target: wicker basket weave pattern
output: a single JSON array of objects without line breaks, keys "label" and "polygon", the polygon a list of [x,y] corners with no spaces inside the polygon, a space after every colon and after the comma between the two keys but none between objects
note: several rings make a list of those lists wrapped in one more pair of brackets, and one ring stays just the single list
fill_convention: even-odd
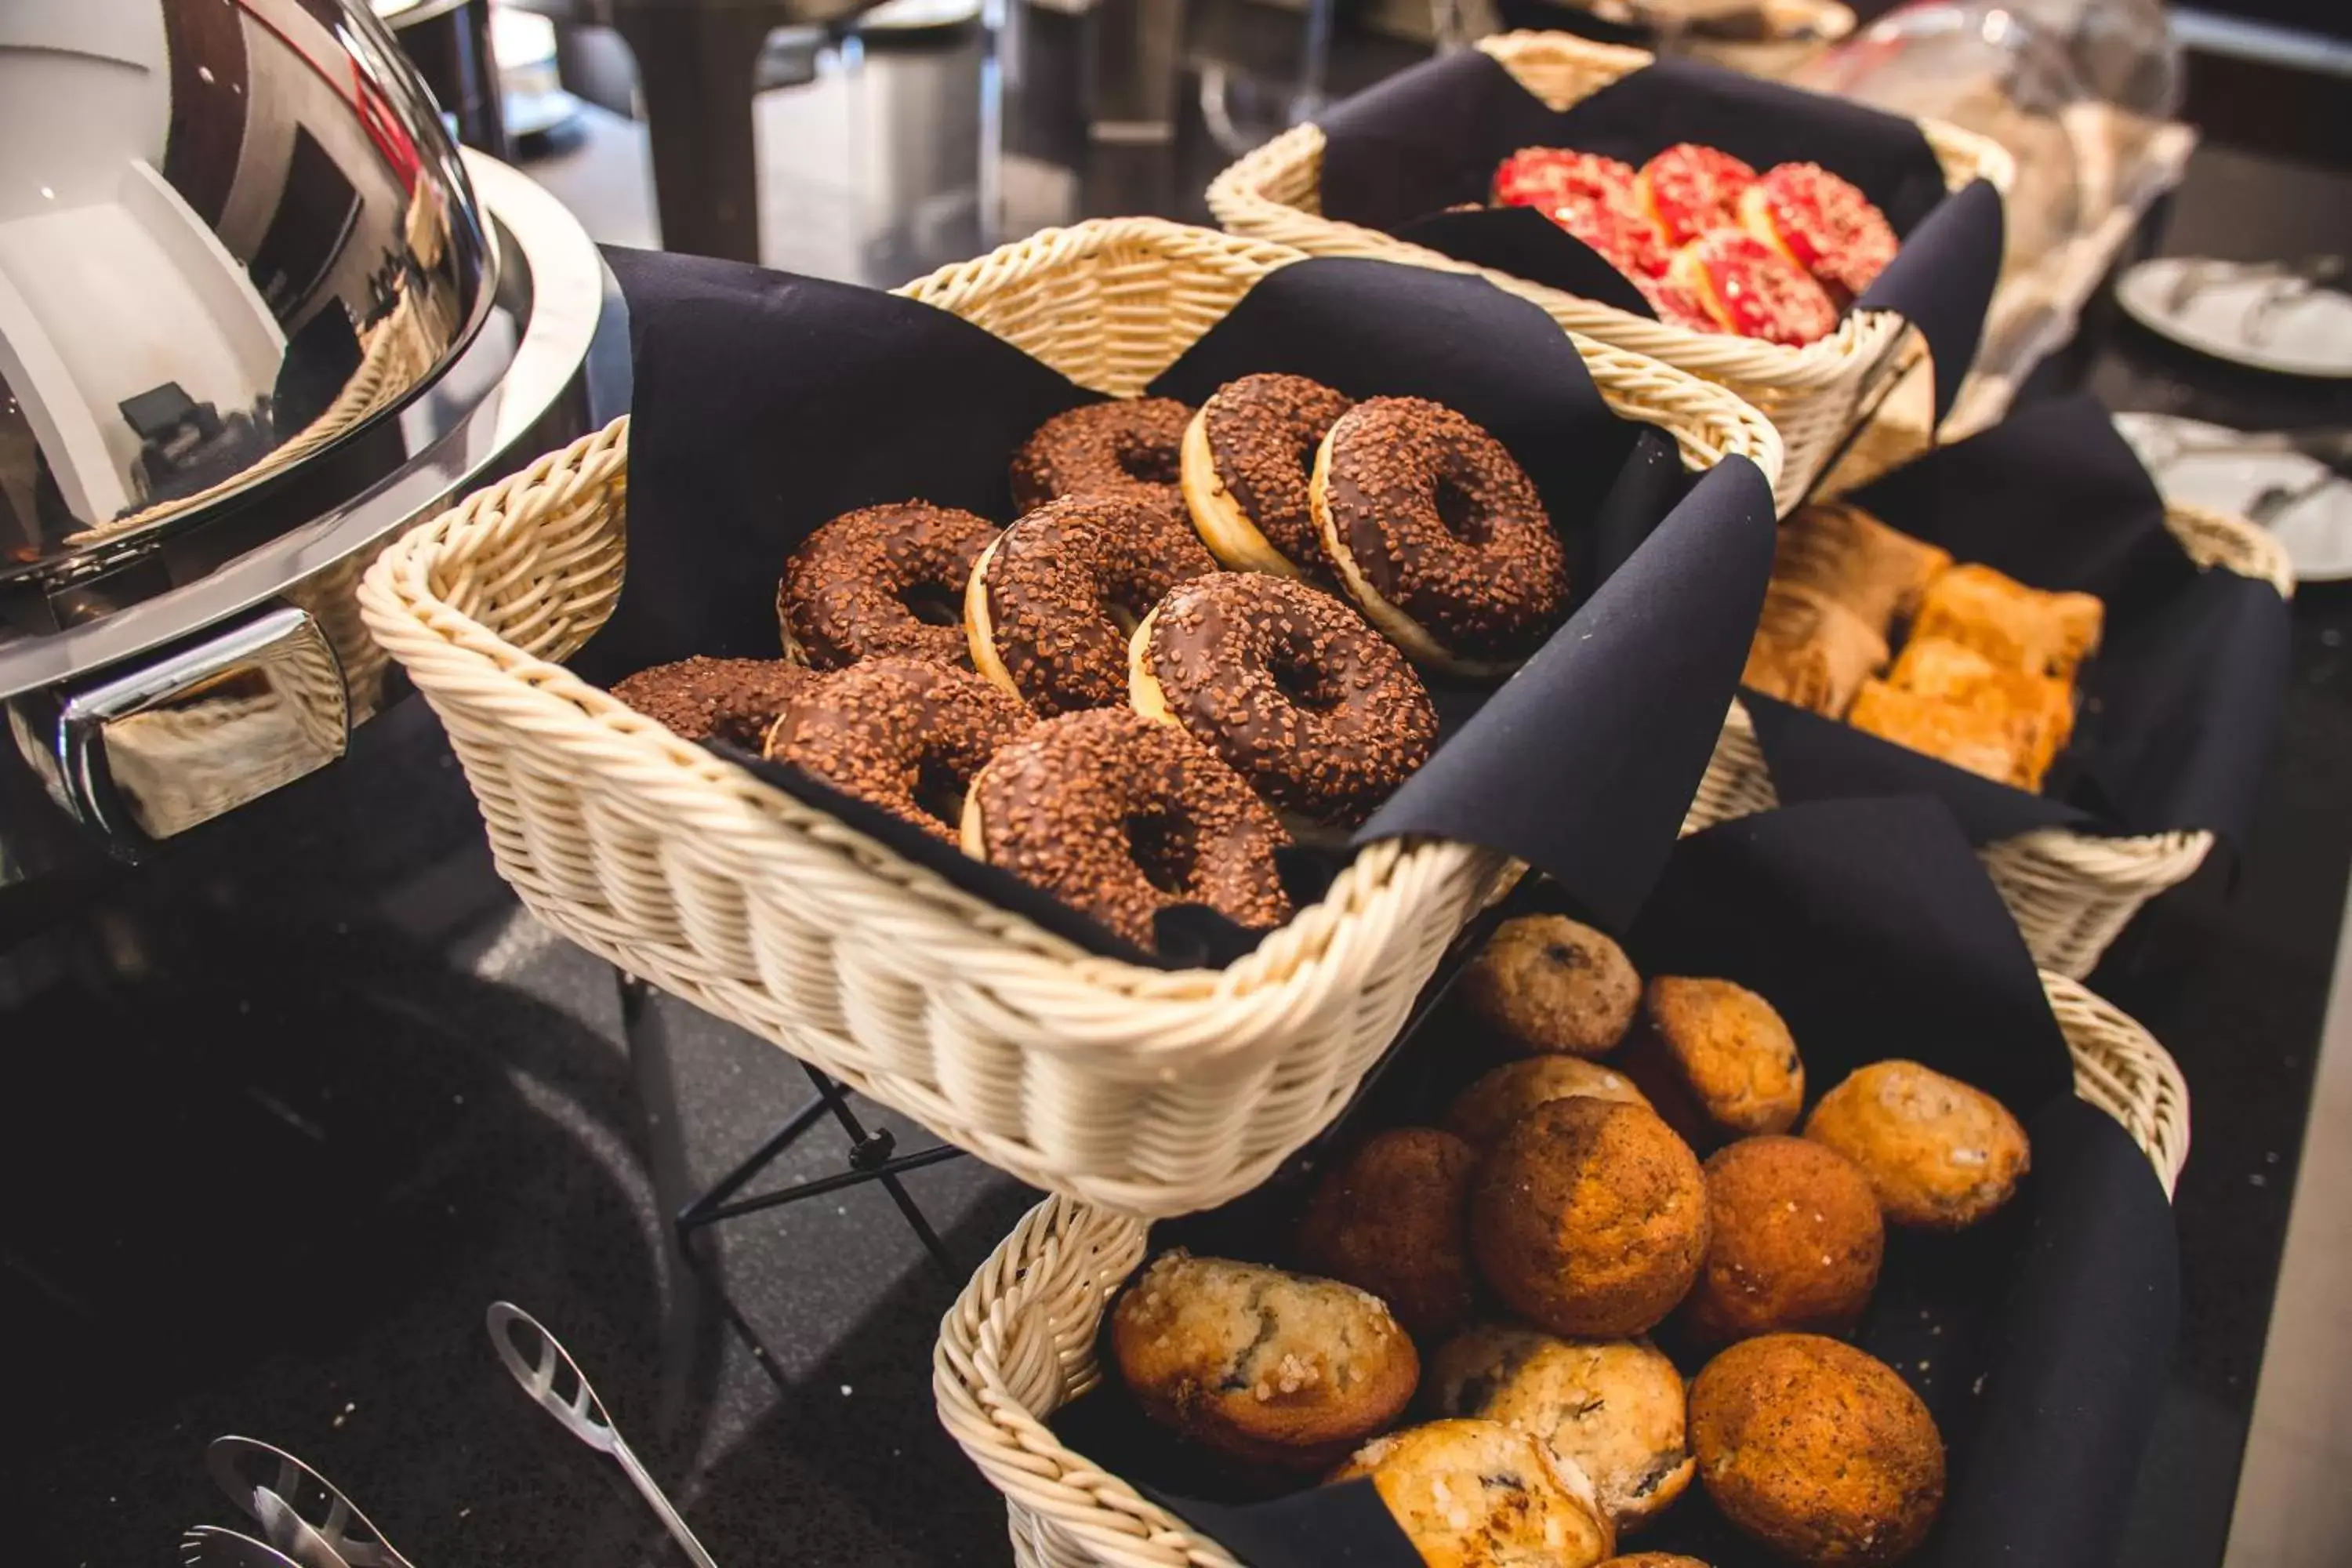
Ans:
[{"label": "wicker basket weave pattern", "polygon": [[[476,794],[500,871],[545,921],[604,958],[772,1041],[1026,1181],[1135,1214],[1165,1215],[1215,1204],[1254,1185],[1335,1114],[1388,1040],[1459,926],[1508,876],[1496,854],[1428,840],[1379,844],[1358,856],[1320,901],[1224,971],[1165,972],[1095,957],[950,884],[625,708],[554,663],[582,644],[613,609],[625,572],[625,419],[468,500],[383,552],[361,590],[367,623],[440,715]],[[1132,394],[1216,321],[1254,281],[1297,253],[1153,220],[1114,220],[1043,235],[910,285],[906,292],[975,321],[1095,390]],[[1772,474],[1780,454],[1769,425],[1722,390],[1616,350],[1594,350],[1587,363],[1612,407],[1662,425],[1705,461],[1740,452]]]},{"label": "wicker basket weave pattern", "polygon": [[[2100,837],[2048,827],[1987,846],[1979,854],[2040,966],[2077,979],[2090,973],[2105,949],[2147,901],[2194,874],[2213,845],[2210,832],[2185,831],[2133,837]],[[1683,828],[1686,834],[1734,817],[1772,809],[1779,801],[1747,710],[1735,700]],[[2167,523],[2188,554],[2201,566],[2225,569],[2269,582],[2285,597],[2292,597],[2295,578],[2284,549],[2268,531],[2225,514],[2175,502],[2168,507]]]},{"label": "wicker basket weave pattern", "polygon": [[[1786,442],[1786,461],[1778,495],[1785,510],[1798,503],[1851,431],[1911,357],[1911,336],[1899,318],[1886,311],[1852,312],[1832,334],[1801,349],[1685,329],[1469,264],[1372,229],[1327,219],[1321,213],[1320,184],[1325,133],[1312,123],[1297,126],[1240,159],[1211,183],[1206,200],[1218,221],[1232,232],[1293,246],[1314,254],[1369,257],[1480,275],[1540,306],[1567,330],[1639,353],[1729,387],[1769,416]],[[1650,61],[1648,53],[1556,33],[1519,32],[1486,38],[1477,44],[1548,106],[1561,110]],[[2013,161],[1997,143],[1956,128],[1925,121],[1920,127],[1954,190],[1981,176],[2006,192],[2013,180]]]},{"label": "wicker basket weave pattern", "polygon": [[[1130,1487],[1064,1447],[1045,1423],[1054,1411],[1094,1387],[1102,1376],[1096,1357],[1097,1330],[1111,1296],[1146,1255],[1149,1230],[1140,1222],[1056,1197],[1032,1210],[981,1267],[944,1320],[934,1356],[934,1390],[943,1424],[993,1486],[1005,1494],[1014,1559],[1027,1568],[1234,1568],[1234,1559]],[[2044,987],[2073,1055],[2078,1095],[2115,1115],[2147,1155],[2169,1194],[2188,1153],[2189,1120],[2187,1089],[2172,1058],[2135,1021],[2069,979],[2044,973]]]}]

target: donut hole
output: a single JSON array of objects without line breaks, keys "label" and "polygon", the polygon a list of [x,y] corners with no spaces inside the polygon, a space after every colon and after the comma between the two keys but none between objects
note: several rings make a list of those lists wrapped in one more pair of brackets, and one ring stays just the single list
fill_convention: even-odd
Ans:
[{"label": "donut hole", "polygon": [[1181,481],[1180,456],[1177,450],[1166,445],[1128,439],[1118,444],[1114,455],[1117,465],[1125,475],[1140,483],[1155,485],[1172,485]]},{"label": "donut hole", "polygon": [[1269,678],[1283,696],[1298,708],[1325,711],[1338,706],[1344,697],[1343,688],[1325,662],[1304,638],[1284,637],[1270,650],[1265,665]]},{"label": "donut hole", "polygon": [[1486,544],[1492,536],[1492,518],[1486,506],[1454,474],[1441,474],[1434,484],[1433,507],[1439,522],[1451,536],[1473,546]]},{"label": "donut hole", "polygon": [[921,812],[951,827],[961,828],[968,787],[968,779],[940,758],[926,758],[920,762],[911,791],[913,803]]},{"label": "donut hole", "polygon": [[1131,857],[1148,882],[1158,891],[1173,896],[1185,896],[1194,884],[1196,855],[1195,837],[1184,822],[1166,811],[1145,810],[1129,815],[1124,826]]},{"label": "donut hole", "polygon": [[961,626],[963,618],[962,594],[939,582],[922,581],[900,588],[897,595],[898,602],[921,623],[935,626]]}]

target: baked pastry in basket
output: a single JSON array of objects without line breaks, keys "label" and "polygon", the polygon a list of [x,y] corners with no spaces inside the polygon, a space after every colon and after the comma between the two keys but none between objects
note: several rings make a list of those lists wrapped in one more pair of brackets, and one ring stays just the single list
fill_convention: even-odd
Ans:
[{"label": "baked pastry in basket", "polygon": [[1887,679],[1889,683],[1914,695],[2001,716],[2012,726],[2022,750],[2023,771],[2036,787],[2071,736],[2075,716],[2074,694],[2070,680],[2029,670],[2000,667],[1968,646],[1940,637],[1915,637],[1905,646]]},{"label": "baked pastry in basket", "polygon": [[1536,1435],[1584,1470],[1604,1511],[1619,1530],[1630,1530],[1663,1511],[1682,1496],[1693,1475],[1685,1437],[1685,1389],[1674,1363],[1644,1340],[1564,1340],[1514,1325],[1488,1324],[1471,1330],[1442,1346],[1432,1359],[1430,1377],[1437,1410],[1447,1415],[1498,1420]]},{"label": "baked pastry in basket", "polygon": [[2008,716],[1907,691],[1883,680],[1865,681],[1846,718],[1857,729],[1978,774],[2031,791],[2039,789],[2042,775],[2032,766],[2032,755],[2018,726]]},{"label": "baked pastry in basket", "polygon": [[1332,1479],[1369,1479],[1413,1549],[1429,1568],[1496,1568],[1503,1564],[1590,1568],[1614,1550],[1614,1533],[1598,1506],[1590,1479],[1541,1439],[1510,1426],[1489,1420],[1442,1420],[1406,1429],[1367,1444]]},{"label": "baked pastry in basket", "polygon": [[1801,584],[1775,580],[1768,588],[1757,631],[1741,679],[1743,686],[1832,718],[1843,715],[1865,680],[1885,665],[1889,648],[1883,634],[1827,593]]},{"label": "baked pastry in basket", "polygon": [[1955,567],[1937,578],[1925,594],[1913,629],[1913,637],[1947,638],[1974,648],[1999,665],[2066,678],[2099,646],[2104,616],[2102,601],[2088,594],[2051,592],[2031,588],[1988,566],[1972,563]]},{"label": "baked pastry in basket", "polygon": [[1839,602],[1882,637],[1888,636],[1895,623],[1914,617],[1930,584],[1953,564],[1949,552],[1895,531],[1859,507],[1841,502],[1807,506],[1790,518],[1780,528],[1772,574],[1775,581],[1811,589]]},{"label": "baked pastry in basket", "polygon": [[1371,1292],[1385,1301],[1418,1342],[1433,1344],[1458,1330],[1471,1316],[1474,1289],[1466,1239],[1467,1201],[1479,1154],[1467,1142],[1450,1132],[1424,1127],[1400,1127],[1375,1134],[1327,1173],[1301,1216],[1297,1241],[1297,1262],[1305,1268]]},{"label": "baked pastry in basket", "polygon": [[1411,1340],[1381,1300],[1354,1287],[1253,1264],[1195,1257],[1178,1249],[1155,1259],[1120,1299],[1112,1316],[1111,1349],[1127,1385],[1148,1415],[1223,1454],[1280,1468],[1320,1470],[1401,1416],[1417,1384],[1420,1359]]}]

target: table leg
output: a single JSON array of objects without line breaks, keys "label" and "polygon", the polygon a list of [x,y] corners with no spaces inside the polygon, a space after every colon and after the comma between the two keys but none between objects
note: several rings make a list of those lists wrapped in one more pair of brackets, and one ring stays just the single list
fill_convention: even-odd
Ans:
[{"label": "table leg", "polygon": [[752,113],[753,77],[758,53],[774,22],[763,7],[740,5],[696,6],[622,9],[614,21],[636,58],[648,128],[662,244],[668,250],[754,262],[760,260],[759,174]]}]

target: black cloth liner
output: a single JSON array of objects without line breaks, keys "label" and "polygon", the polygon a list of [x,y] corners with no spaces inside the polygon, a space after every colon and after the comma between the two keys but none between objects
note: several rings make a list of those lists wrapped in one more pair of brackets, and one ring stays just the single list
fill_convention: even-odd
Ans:
[{"label": "black cloth liner", "polygon": [[[1643,973],[1718,973],[1751,984],[1784,1013],[1804,1055],[1811,1100],[1857,1067],[1897,1054],[1931,1064],[1997,1094],[2029,1124],[2034,1163],[2017,1200],[1986,1224],[1952,1237],[1896,1232],[1857,1342],[1899,1372],[1928,1403],[1948,1446],[1948,1496],[1938,1525],[1912,1564],[2064,1568],[2111,1561],[2177,1328],[2178,1259],[2170,1210],[2146,1157],[2110,1116],[2074,1098],[2068,1053],[2021,941],[1950,816],[1934,800],[1915,798],[1792,806],[1721,825],[1681,842],[1626,942]],[[1301,1482],[1234,1470],[1144,1420],[1114,1375],[1050,1422],[1067,1446],[1135,1484],[1256,1568],[1297,1568],[1330,1562],[1410,1568],[1419,1561],[1363,1487],[1269,1493]],[[1222,1209],[1155,1226],[1153,1246],[1279,1262],[1316,1169],[1374,1128],[1425,1122],[1503,1051],[1461,1013],[1442,1010],[1410,1041],[1375,1094],[1264,1188]],[[1775,1560],[1721,1520],[1696,1479],[1684,1500],[1620,1550],[1681,1552],[1721,1568],[1759,1568]],[[1689,1375],[1704,1361],[1667,1326],[1658,1338]],[[1522,904],[1555,903],[1541,889]]]},{"label": "black cloth liner", "polygon": [[1942,415],[1975,356],[2004,246],[2000,195],[1983,180],[1949,195],[1939,163],[1916,123],[1899,116],[1687,59],[1662,58],[1608,85],[1564,110],[1552,110],[1482,50],[1461,50],[1400,72],[1325,112],[1320,203],[1323,215],[1655,319],[1647,300],[1592,249],[1544,219],[1485,209],[1496,165],[1521,146],[1554,146],[1608,155],[1637,165],[1671,144],[1695,141],[1736,154],[1760,170],[1783,162],[1816,162],[1857,184],[1882,210],[1905,244],[1895,260],[1856,303],[1899,312],[1920,329],[1932,351],[1937,413]]},{"label": "black cloth liner", "polygon": [[1784,802],[1922,792],[1942,799],[1979,845],[2053,825],[2093,835],[2133,835],[2206,828],[2232,842],[2245,831],[2284,693],[2290,625],[2287,608],[2270,584],[2220,568],[2200,571],[2165,525],[2163,499],[2105,410],[2088,396],[2029,404],[1993,429],[1931,453],[1849,498],[1895,528],[2041,588],[2095,593],[2107,605],[2104,647],[2082,671],[2076,737],[2038,795],[2018,790],[1806,710],[1744,691],[1775,789]]},{"label": "black cloth liner", "polygon": [[[1760,470],[1743,458],[1688,477],[1664,433],[1611,415],[1570,342],[1537,309],[1478,279],[1373,261],[1318,258],[1269,275],[1149,389],[1193,401],[1250,370],[1304,373],[1357,397],[1385,394],[1434,397],[1492,430],[1531,475],[1567,544],[1577,608],[1552,641],[1501,688],[1431,678],[1444,739],[1432,762],[1356,837],[1444,834],[1502,849],[1559,874],[1595,919],[1629,919],[1671,842],[1737,679],[1769,563],[1773,506]],[[1010,521],[1009,458],[1050,415],[1098,398],[1006,342],[944,310],[882,293],[700,258],[619,251],[610,257],[630,304],[636,364],[626,584],[612,618],[572,663],[597,682],[692,654],[772,658],[778,650],[774,587],[788,552],[817,525],[846,510],[914,496]],[[1202,908],[1163,913],[1156,956],[1139,952],[1057,900],[790,769],[713,748],[949,879],[1097,952],[1172,967],[1230,963],[1258,939]],[[1286,881],[1302,903],[1318,898],[1345,857],[1300,848],[1285,856]]]}]

